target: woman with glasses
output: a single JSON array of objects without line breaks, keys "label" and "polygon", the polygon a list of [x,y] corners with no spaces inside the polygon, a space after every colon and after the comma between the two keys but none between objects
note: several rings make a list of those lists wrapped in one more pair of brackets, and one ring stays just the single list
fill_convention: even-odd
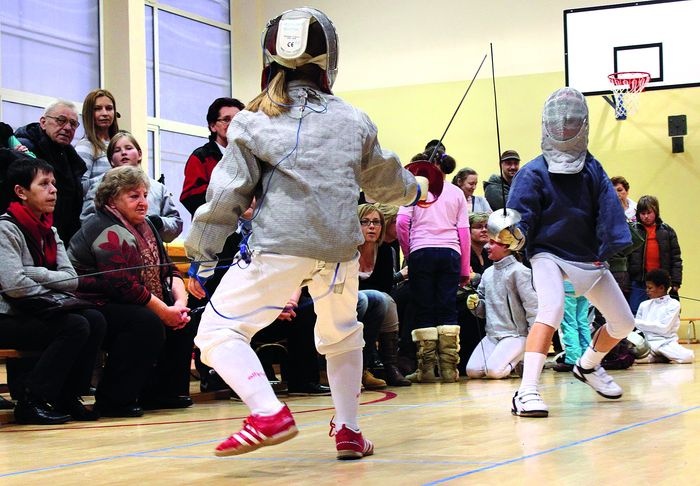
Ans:
[{"label": "woman with glasses", "polygon": [[[392,386],[410,386],[411,382],[402,375],[397,366],[397,361],[399,320],[395,300],[388,294],[392,291],[394,280],[394,269],[392,247],[383,242],[387,230],[383,214],[377,206],[372,204],[363,204],[358,207],[358,214],[365,242],[359,246],[359,281],[360,297],[358,303],[358,319],[364,323],[363,335],[365,342],[363,353],[365,369],[363,376],[363,384],[367,389],[382,388],[388,384]],[[369,370],[378,342],[380,358],[384,368],[385,381],[377,378]],[[371,307],[377,308],[380,312],[369,312]],[[364,315],[360,315],[360,310],[364,310]]]},{"label": "woman with glasses", "polygon": [[85,134],[74,147],[85,163],[87,169],[81,180],[84,194],[88,194],[91,187],[97,183],[97,179],[111,167],[106,155],[106,150],[110,140],[119,130],[117,118],[120,116],[116,110],[116,102],[114,96],[108,91],[104,89],[95,89],[88,93],[83,101],[82,117]]}]

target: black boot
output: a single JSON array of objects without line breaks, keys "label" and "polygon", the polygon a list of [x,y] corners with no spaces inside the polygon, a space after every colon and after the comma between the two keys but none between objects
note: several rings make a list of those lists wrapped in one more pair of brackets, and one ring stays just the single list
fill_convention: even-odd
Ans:
[{"label": "black boot", "polygon": [[51,425],[63,424],[71,420],[71,416],[55,410],[44,400],[32,395],[30,392],[26,392],[24,397],[20,398],[15,406],[14,413],[15,419],[18,424]]},{"label": "black boot", "polygon": [[379,344],[379,350],[384,366],[385,379],[388,385],[393,386],[410,386],[411,382],[402,375],[397,366],[398,333],[394,332],[380,333],[378,338]]}]

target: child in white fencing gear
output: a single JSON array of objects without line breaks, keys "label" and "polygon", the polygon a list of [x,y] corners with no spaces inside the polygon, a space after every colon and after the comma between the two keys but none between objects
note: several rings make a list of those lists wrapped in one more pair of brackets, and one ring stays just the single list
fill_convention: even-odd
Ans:
[{"label": "child in white fencing gear", "polygon": [[[466,367],[467,376],[471,378],[484,378],[499,379],[508,377],[522,359],[529,327],[533,324],[537,310],[537,298],[532,284],[531,271],[516,259],[508,244],[499,241],[498,233],[491,233],[488,248],[488,257],[495,263],[484,271],[477,293],[468,296],[467,305],[477,317],[486,318],[486,335],[472,353]],[[492,213],[497,218],[501,218],[503,211]]]},{"label": "child in white fencing gear", "polygon": [[661,268],[647,272],[645,276],[648,300],[641,302],[635,320],[636,327],[643,332],[651,349],[650,353],[644,358],[636,362],[657,362],[692,363],[694,359],[694,351],[684,347],[678,343],[678,330],[680,326],[680,302],[670,297],[667,293],[671,287],[671,279],[669,273]]},{"label": "child in white fencing gear", "polygon": [[[213,172],[205,204],[197,209],[185,246],[189,258],[194,260],[189,274],[204,278],[227,237],[236,229],[237,220],[257,195],[258,206],[252,220],[252,234],[248,246],[254,256],[245,269],[233,265],[222,279],[203,314],[195,342],[202,352],[202,361],[214,368],[252,411],[240,432],[234,434],[216,448],[216,455],[236,455],[289,440],[298,433],[291,411],[276,398],[258,358],[249,345],[252,335],[276,319],[291,294],[304,285],[314,299],[316,318],[315,338],[318,351],[326,355],[328,376],[336,414],[332,427],[339,459],[357,459],[373,453],[373,444],[362,437],[357,420],[362,369],[362,324],[357,321],[358,277],[357,247],[363,240],[355,204],[361,187],[372,199],[388,203],[411,204],[427,196],[427,180],[419,181],[403,168],[395,154],[382,150],[377,140],[377,129],[365,114],[331,93],[337,62],[337,37],[332,23],[322,12],[311,8],[298,8],[286,12],[269,22],[263,34],[264,59],[263,92],[230,122],[225,153]],[[198,279],[189,280],[189,291],[200,299],[204,294]]]},{"label": "child in white fencing gear", "polygon": [[631,236],[614,188],[601,165],[588,151],[588,110],[584,96],[573,88],[563,88],[553,92],[544,105],[542,121],[542,154],[525,165],[514,178],[506,206],[520,213],[522,219],[517,225],[526,239],[526,252],[531,262],[535,289],[538,296],[538,313],[527,339],[521,385],[512,400],[512,414],[525,417],[547,417],[548,409],[538,390],[540,374],[554,333],[561,323],[564,307],[564,278],[568,276],[578,295],[584,295],[603,315],[607,322],[593,336],[591,344],[574,366],[573,372],[576,378],[589,385],[603,397],[614,399],[621,397],[622,390],[600,365],[603,357],[634,328],[634,319],[624,298],[605,262],[608,258],[631,244]]}]

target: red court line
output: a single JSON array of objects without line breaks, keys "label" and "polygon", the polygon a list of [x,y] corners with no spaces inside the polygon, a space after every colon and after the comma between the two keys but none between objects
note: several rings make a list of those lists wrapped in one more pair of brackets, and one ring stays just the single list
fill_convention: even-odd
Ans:
[{"label": "red court line", "polygon": [[[210,422],[234,420],[242,420],[247,416],[235,416],[233,417],[228,417],[208,419],[178,420],[172,421],[150,422],[128,423],[122,424],[82,426],[66,426],[58,427],[54,426],[39,428],[30,428],[24,427],[13,430],[4,430],[0,429],[0,433],[13,433],[26,432],[66,430],[79,430],[102,429],[128,427],[183,424],[205,423]],[[394,399],[398,394],[388,391],[365,392],[368,393],[377,393],[383,396],[375,399],[360,403],[360,405],[369,405]],[[331,406],[297,411],[293,411],[295,415],[299,414],[330,410],[335,408]],[[298,397],[301,399],[306,399],[310,397]]]}]

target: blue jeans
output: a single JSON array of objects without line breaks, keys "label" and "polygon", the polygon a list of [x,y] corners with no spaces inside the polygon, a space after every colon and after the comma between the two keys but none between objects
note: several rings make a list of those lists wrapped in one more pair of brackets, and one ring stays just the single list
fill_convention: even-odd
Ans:
[{"label": "blue jeans", "polygon": [[368,289],[359,291],[357,307],[358,321],[363,322],[363,338],[365,342],[363,350],[363,362],[365,367],[369,367],[375,350],[380,328],[383,322],[387,311],[388,301],[385,294],[379,291]]},{"label": "blue jeans", "polygon": [[412,252],[409,257],[409,285],[413,301],[416,307],[416,317],[415,324],[416,328],[433,327],[440,325],[457,325],[456,295],[461,271],[461,255],[456,251],[449,248],[424,248]]}]

